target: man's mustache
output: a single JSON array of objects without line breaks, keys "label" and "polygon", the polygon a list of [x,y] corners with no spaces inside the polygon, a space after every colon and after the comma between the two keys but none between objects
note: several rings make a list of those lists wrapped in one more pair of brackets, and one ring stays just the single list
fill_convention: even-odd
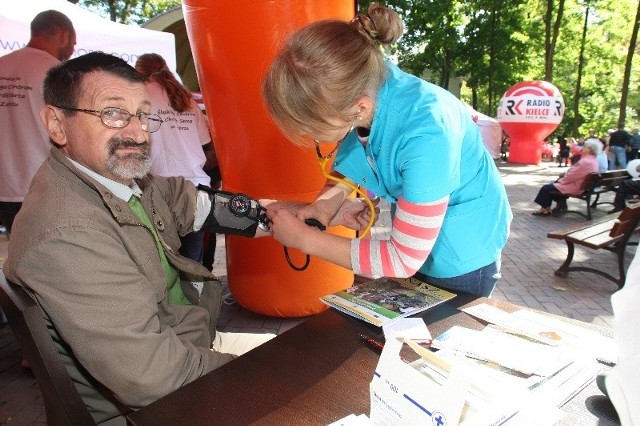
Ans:
[{"label": "man's mustache", "polygon": [[138,148],[141,150],[141,154],[148,155],[149,151],[149,143],[146,141],[142,143],[139,143],[131,139],[111,139],[109,143],[109,153],[114,154],[118,149],[125,148]]}]

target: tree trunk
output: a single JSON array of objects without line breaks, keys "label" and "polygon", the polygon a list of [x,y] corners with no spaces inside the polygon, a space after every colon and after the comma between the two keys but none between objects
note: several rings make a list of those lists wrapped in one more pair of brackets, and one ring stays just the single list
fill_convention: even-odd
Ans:
[{"label": "tree trunk", "polygon": [[[489,50],[488,83],[487,91],[488,101],[488,107],[489,111],[494,111],[495,107],[494,103],[495,97],[494,89],[495,85],[494,78],[495,74],[496,60],[496,51],[494,41],[492,40],[489,46]],[[496,30],[500,24],[500,19],[499,8],[494,7],[492,11],[491,20],[491,24],[492,28]]]},{"label": "tree trunk", "polygon": [[586,4],[584,22],[581,40],[580,51],[578,63],[577,78],[573,101],[573,120],[571,134],[574,138],[579,136],[578,129],[580,126],[580,118],[579,111],[581,83],[584,64],[584,53],[586,41],[586,37],[588,28],[588,20],[590,9],[590,5],[588,1]]},{"label": "tree trunk", "polygon": [[637,38],[640,22],[640,1],[639,1],[630,41],[625,66],[620,103],[620,112],[618,122],[618,128],[624,128],[626,117],[626,112],[628,92],[633,57],[636,45]]},{"label": "tree trunk", "polygon": [[555,49],[563,16],[564,4],[564,0],[558,0],[558,10],[552,27],[551,23],[553,15],[554,0],[547,0],[547,8],[545,16],[545,80],[549,82],[553,82],[553,64]]}]

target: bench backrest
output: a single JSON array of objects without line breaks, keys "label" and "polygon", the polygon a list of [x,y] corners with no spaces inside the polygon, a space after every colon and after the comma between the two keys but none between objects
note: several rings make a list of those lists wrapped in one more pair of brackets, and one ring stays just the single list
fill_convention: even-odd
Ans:
[{"label": "bench backrest", "polygon": [[640,223],[640,203],[635,203],[634,205],[627,207],[621,211],[612,228],[609,235],[612,237],[616,237],[627,234],[630,237],[633,232],[637,230]]},{"label": "bench backrest", "polygon": [[589,173],[585,178],[580,189],[584,192],[590,192],[597,188],[604,187],[614,188],[622,181],[631,178],[631,177],[626,170],[621,169],[619,170],[614,170],[610,171]]},{"label": "bench backrest", "polygon": [[608,171],[600,173],[600,178],[598,184],[600,186],[609,186],[614,187],[624,180],[631,178],[626,169],[616,170]]},{"label": "bench backrest", "polygon": [[28,292],[22,287],[7,280],[0,270],[0,304],[7,318],[12,331],[21,349],[23,356],[28,362],[36,378],[43,395],[48,425],[91,425],[95,423],[74,384],[56,348],[47,328],[41,309]]}]

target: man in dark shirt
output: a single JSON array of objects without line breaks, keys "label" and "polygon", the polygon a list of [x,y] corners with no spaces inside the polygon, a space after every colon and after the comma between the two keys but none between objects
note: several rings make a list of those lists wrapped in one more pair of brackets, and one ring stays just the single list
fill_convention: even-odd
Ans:
[{"label": "man in dark shirt", "polygon": [[616,167],[616,162],[621,169],[625,169],[627,165],[626,151],[630,143],[631,135],[621,125],[616,132],[611,133],[609,143],[610,149],[609,170],[614,170]]}]

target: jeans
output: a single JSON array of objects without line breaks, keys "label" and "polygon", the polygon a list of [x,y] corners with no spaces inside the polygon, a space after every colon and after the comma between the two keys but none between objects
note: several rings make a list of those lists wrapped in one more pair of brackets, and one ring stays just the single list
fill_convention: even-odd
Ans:
[{"label": "jeans", "polygon": [[437,278],[424,275],[420,273],[416,274],[416,278],[431,284],[448,290],[464,292],[480,296],[490,297],[496,284],[498,279],[501,278],[500,270],[501,266],[501,255],[495,262],[471,272],[456,277],[446,278]]},{"label": "jeans", "polygon": [[625,169],[627,166],[626,150],[625,147],[614,145],[610,146],[609,161],[609,170],[615,170],[616,160],[619,165],[621,169]]}]

